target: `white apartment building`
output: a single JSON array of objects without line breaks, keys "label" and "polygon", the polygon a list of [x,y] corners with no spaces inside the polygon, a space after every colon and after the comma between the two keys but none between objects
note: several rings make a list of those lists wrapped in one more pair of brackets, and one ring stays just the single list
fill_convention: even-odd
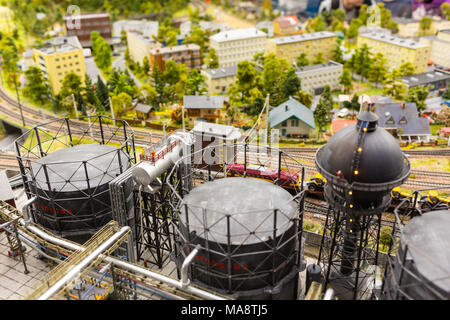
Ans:
[{"label": "white apartment building", "polygon": [[330,90],[335,90],[340,89],[340,78],[342,74],[343,70],[343,65],[333,61],[329,61],[326,63],[320,64],[301,67],[297,69],[296,75],[298,76],[301,81],[301,86],[302,90],[314,96],[319,95],[323,92],[323,90],[326,85],[330,86]]},{"label": "white apartment building", "polygon": [[139,32],[143,36],[149,38],[153,36],[157,36],[159,27],[158,21],[131,20],[120,20],[113,23],[113,37],[120,37],[123,30],[127,31],[134,31]]},{"label": "white apartment building", "polygon": [[239,29],[227,31],[223,31],[210,37],[210,47],[215,49],[219,62],[219,68],[227,67],[236,65],[240,62],[246,60],[251,61],[256,53],[264,53],[266,48],[266,42],[267,34],[255,28],[248,28],[244,29]]},{"label": "white apartment building", "polygon": [[446,68],[450,68],[450,28],[445,30],[440,30],[436,36],[426,37],[421,37],[420,42],[430,46],[431,50],[430,55],[430,60],[435,64]]}]

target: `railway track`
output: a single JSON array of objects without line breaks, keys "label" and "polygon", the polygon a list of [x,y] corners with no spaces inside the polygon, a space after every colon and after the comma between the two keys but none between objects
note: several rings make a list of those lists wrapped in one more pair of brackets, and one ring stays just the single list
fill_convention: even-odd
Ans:
[{"label": "railway track", "polygon": [[[37,110],[36,108],[31,107],[21,104],[23,113],[24,113],[25,124],[31,126],[31,124],[35,124],[44,117],[46,124],[47,122],[46,128],[50,130],[55,130],[56,133],[59,129],[59,126],[56,126],[50,123],[63,118],[61,117],[55,116],[46,112]],[[0,112],[18,123],[22,122],[20,114],[18,102],[11,97],[0,88],[0,98],[12,107],[8,108],[0,103]],[[142,136],[149,137],[150,131],[138,130],[133,128],[135,139],[135,144],[144,145],[150,144],[150,139],[136,138]],[[85,122],[71,119],[76,122],[78,126],[84,130],[83,134],[86,134],[87,130],[89,130],[89,124]],[[94,130],[93,135],[97,138],[101,138],[101,134],[95,131],[100,130],[100,126],[94,122],[91,126]],[[156,143],[165,135],[152,132],[152,143]],[[118,142],[120,139],[112,139],[113,142]],[[123,119],[115,119],[118,121],[123,121]],[[11,109],[16,107],[16,110]]]}]

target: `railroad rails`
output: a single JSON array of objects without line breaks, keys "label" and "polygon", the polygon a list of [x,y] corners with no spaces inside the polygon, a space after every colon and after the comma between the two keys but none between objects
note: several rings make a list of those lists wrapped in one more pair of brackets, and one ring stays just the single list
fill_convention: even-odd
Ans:
[{"label": "railroad rails", "polygon": [[[58,127],[51,125],[51,122],[57,120],[61,119],[61,117],[55,116],[46,112],[41,111],[35,108],[27,106],[21,103],[26,125],[34,124],[38,121],[41,122],[43,117],[50,123],[45,127],[49,130],[53,130],[57,131]],[[17,109],[17,111],[0,104],[0,113],[5,115],[18,123],[22,122],[19,110],[19,105],[17,101],[12,98],[0,88],[0,98],[11,106]],[[149,137],[150,132],[146,131],[133,129],[135,137],[143,136],[144,137]],[[149,144],[149,139],[135,138],[135,144],[145,145]],[[86,131],[90,128],[88,123],[81,121],[77,121],[77,124]],[[158,141],[165,135],[152,132],[152,138]],[[97,124],[92,124],[92,129],[97,130],[100,126]],[[100,138],[100,134],[92,133],[96,138]],[[116,119],[116,121],[124,121],[121,119]]]}]

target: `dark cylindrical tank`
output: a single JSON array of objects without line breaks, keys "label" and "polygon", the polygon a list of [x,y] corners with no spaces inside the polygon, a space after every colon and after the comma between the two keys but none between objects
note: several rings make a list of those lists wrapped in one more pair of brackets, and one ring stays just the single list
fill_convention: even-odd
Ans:
[{"label": "dark cylindrical tank", "polygon": [[388,268],[388,273],[384,285],[384,299],[413,300],[450,300],[450,278],[449,274],[450,252],[450,236],[449,232],[450,226],[450,210],[439,210],[430,212],[414,218],[404,227],[397,251],[393,257],[392,268]]},{"label": "dark cylindrical tank", "polygon": [[336,202],[346,203],[348,211],[362,211],[381,206],[388,205],[389,195],[392,188],[402,183],[408,178],[410,170],[409,162],[403,154],[396,139],[383,128],[377,126],[378,118],[375,114],[369,111],[363,111],[358,116],[357,124],[346,127],[332,136],[328,143],[319,149],[316,155],[316,166],[318,170],[327,180],[327,184],[325,188],[325,195],[328,201],[334,204]]},{"label": "dark cylindrical tank", "polygon": [[180,229],[185,241],[182,251],[186,254],[199,243],[203,248],[196,257],[191,272],[192,280],[239,299],[295,299],[297,294],[298,264],[298,205],[289,193],[277,185],[262,180],[243,178],[226,178],[206,183],[193,189],[185,198],[180,217]]},{"label": "dark cylindrical tank", "polygon": [[128,155],[122,150],[110,145],[86,144],[55,151],[40,159],[35,160],[31,168],[28,179],[28,184],[32,193],[38,197],[34,205],[34,219],[39,224],[60,236],[80,243],[84,242],[106,223],[112,219],[109,189],[109,182],[129,167]]}]

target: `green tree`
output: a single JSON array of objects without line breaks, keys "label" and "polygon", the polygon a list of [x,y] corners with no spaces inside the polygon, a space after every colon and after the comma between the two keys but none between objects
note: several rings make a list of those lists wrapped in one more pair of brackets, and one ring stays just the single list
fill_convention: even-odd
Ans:
[{"label": "green tree", "polygon": [[203,58],[203,56],[207,50],[208,48],[207,46],[209,42],[209,38],[210,34],[208,31],[203,30],[198,26],[193,26],[190,33],[186,36],[183,43],[187,44],[191,43],[196,44],[201,47],[200,48],[201,54]]},{"label": "green tree", "polygon": [[18,80],[18,69],[17,65],[19,60],[18,49],[14,41],[11,37],[7,37],[4,41],[2,41],[0,54],[1,53],[2,58],[3,62],[2,67],[3,75],[9,85],[16,83],[19,85],[17,82]]},{"label": "green tree", "polygon": [[347,32],[347,36],[349,39],[353,39],[357,37],[359,32],[359,28],[364,24],[358,19],[352,19],[348,30]]},{"label": "green tree", "polygon": [[384,58],[383,54],[380,52],[376,54],[370,67],[370,71],[368,76],[368,80],[371,82],[375,82],[377,86],[379,84],[378,83],[382,82],[388,70],[387,65],[387,59]]},{"label": "green tree", "polygon": [[196,69],[193,69],[189,74],[186,83],[186,94],[189,95],[199,94],[200,95],[208,91],[204,88],[205,79],[203,75]]},{"label": "green tree", "polygon": [[314,112],[314,117],[317,123],[319,131],[319,133],[323,131],[323,129],[327,126],[330,121],[329,112],[327,106],[321,101],[319,101]]},{"label": "green tree", "polygon": [[317,15],[313,20],[311,24],[311,29],[315,32],[317,32],[325,30],[326,26],[325,22],[322,16],[323,15]]},{"label": "green tree", "polygon": [[352,86],[352,80],[350,71],[348,69],[344,69],[342,74],[340,78],[340,83],[343,87],[344,85],[344,93],[348,93],[351,90]]},{"label": "green tree", "polygon": [[296,63],[298,67],[301,67],[309,65],[309,60],[307,58],[307,54],[303,52],[297,57]]},{"label": "green tree", "polygon": [[148,84],[143,84],[139,89],[139,93],[138,95],[140,102],[150,105],[155,105],[157,94],[156,90],[150,85]]},{"label": "green tree", "polygon": [[401,65],[400,66],[398,70],[399,70],[399,74],[401,77],[410,76],[414,74],[415,70],[414,66],[409,62],[407,62]]},{"label": "green tree", "polygon": [[66,74],[63,80],[62,85],[60,92],[61,96],[64,97],[70,96],[73,94],[76,98],[81,92],[82,88],[82,84],[81,77],[78,75],[74,73],[71,72]]},{"label": "green tree", "polygon": [[105,110],[110,109],[109,96],[109,92],[106,85],[105,84],[102,80],[100,76],[98,76],[95,91],[95,93],[103,108],[101,109]]},{"label": "green tree", "polygon": [[381,229],[380,233],[380,237],[379,242],[383,247],[385,249],[386,249],[390,246],[392,239],[392,228],[387,226],[383,226]]},{"label": "green tree", "polygon": [[422,34],[424,34],[429,30],[430,30],[432,23],[433,22],[431,17],[427,16],[423,16],[419,23],[419,27],[421,31]]},{"label": "green tree", "polygon": [[173,60],[167,60],[165,63],[165,69],[163,73],[163,80],[170,85],[173,85],[180,81],[180,70],[177,63]]},{"label": "green tree", "polygon": [[309,108],[311,108],[313,100],[313,99],[312,95],[302,90],[301,90],[297,93],[296,97],[298,101],[304,105]]},{"label": "green tree", "polygon": [[360,109],[360,103],[358,102],[359,96],[356,94],[355,93],[350,101],[344,101],[343,106],[348,109],[350,110],[359,111]]},{"label": "green tree", "polygon": [[[99,38],[96,42],[97,44],[94,59],[95,62],[100,69],[108,73],[112,63],[112,50],[110,44],[103,39],[104,38]],[[102,39],[104,40],[99,40]]]},{"label": "green tree", "polygon": [[297,75],[296,74],[296,69],[292,66],[287,72],[284,78],[284,80],[282,86],[283,94],[283,98],[286,99],[290,97],[290,96],[294,96],[300,91],[301,87],[301,82]]},{"label": "green tree", "polygon": [[117,95],[123,92],[129,95],[134,98],[137,92],[137,87],[134,82],[127,70],[121,70],[114,67],[109,78],[107,81],[107,87],[109,92],[113,95]]},{"label": "green tree", "polygon": [[152,69],[151,77],[151,81],[152,85],[156,91],[157,93],[156,105],[155,106],[158,110],[159,108],[160,103],[164,102],[164,96],[163,96],[165,85],[166,85],[163,76],[163,74],[156,64],[155,62]]},{"label": "green tree", "polygon": [[320,52],[314,56],[314,59],[312,63],[313,65],[318,64],[324,63],[325,61],[324,56],[323,58],[323,54],[324,53]]},{"label": "green tree", "polygon": [[269,54],[264,58],[263,84],[264,92],[270,94],[270,105],[277,105],[281,103],[285,98],[283,95],[282,89],[281,87],[284,82],[285,77],[289,68],[289,64],[286,59],[276,57],[274,54]]},{"label": "green tree", "polygon": [[182,117],[183,113],[182,110],[182,106],[178,107],[170,113],[170,117],[172,121],[178,124],[181,124],[182,122]]},{"label": "green tree", "polygon": [[367,45],[363,44],[355,53],[355,57],[356,73],[366,78],[367,78],[369,73],[370,69],[372,63],[371,54]]},{"label": "green tree", "polygon": [[343,52],[341,48],[341,46],[342,40],[338,39],[336,43],[336,46],[334,50],[333,51],[333,59],[334,61],[342,64],[345,62],[343,58]]},{"label": "green tree", "polygon": [[105,111],[105,109],[103,105],[96,94],[95,87],[92,83],[92,81],[90,77],[86,73],[85,77],[84,90],[84,100],[87,105],[91,108],[96,110],[97,113],[101,113]]},{"label": "green tree", "polygon": [[230,105],[248,105],[250,102],[250,92],[253,88],[257,88],[261,91],[263,91],[263,83],[260,71],[255,68],[255,64],[253,62],[245,61],[245,60],[238,63],[237,68],[236,80],[233,84],[229,89],[227,93],[230,98]]},{"label": "green tree", "polygon": [[214,69],[219,68],[219,64],[218,57],[214,48],[210,48],[208,56],[206,60],[206,64],[209,69]]},{"label": "green tree", "polygon": [[446,2],[441,4],[441,14],[445,20],[450,20],[450,4]]},{"label": "green tree", "polygon": [[416,103],[417,109],[419,113],[422,113],[426,108],[427,107],[425,101],[427,99],[429,92],[429,88],[427,87],[418,86],[414,87],[408,89],[408,95],[406,99],[407,102],[412,102]]},{"label": "green tree", "polygon": [[101,38],[100,34],[96,31],[92,31],[90,35],[90,41],[92,48],[92,54],[95,55],[95,52],[97,48],[98,43],[97,40]]},{"label": "green tree", "polygon": [[43,104],[47,101],[50,93],[49,89],[45,83],[42,72],[39,68],[31,66],[25,72],[26,77],[27,81],[25,86],[23,90],[23,94],[34,102],[38,103]]},{"label": "green tree", "polygon": [[383,94],[388,95],[394,99],[401,101],[405,100],[407,88],[403,81],[399,80],[400,76],[400,74],[399,70],[395,69],[394,70],[386,75],[383,88]]},{"label": "green tree", "polygon": [[177,32],[175,30],[172,30],[168,31],[165,39],[166,45],[166,46],[170,47],[173,46],[177,46],[178,44],[177,36]]},{"label": "green tree", "polygon": [[114,114],[116,118],[120,116],[122,114],[128,109],[132,106],[132,98],[127,93],[123,92],[113,96],[111,98],[111,102],[114,110]]}]

